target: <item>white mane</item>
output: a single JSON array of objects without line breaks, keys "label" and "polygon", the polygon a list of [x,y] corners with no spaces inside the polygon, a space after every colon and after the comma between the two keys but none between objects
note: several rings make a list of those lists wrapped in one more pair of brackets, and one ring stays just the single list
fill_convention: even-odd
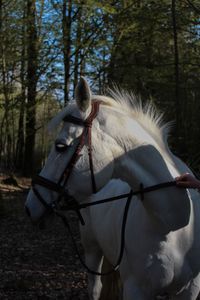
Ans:
[{"label": "white mane", "polygon": [[[161,149],[165,151],[168,150],[167,142],[167,138],[170,126],[170,123],[163,123],[163,114],[158,112],[152,102],[150,102],[143,107],[142,103],[140,99],[136,99],[135,95],[124,90],[120,90],[116,87],[109,90],[111,97],[104,96],[98,95],[92,95],[92,101],[99,100],[103,102],[103,104],[117,108],[125,113],[129,116],[136,120],[149,134],[156,142]],[[75,101],[73,101],[53,118],[49,125],[49,129],[51,130],[58,126],[62,121],[65,116],[71,113],[76,105]]]},{"label": "white mane", "polygon": [[115,107],[119,107],[120,111],[123,111],[129,116],[136,120],[153,138],[158,144],[160,148],[168,152],[168,148],[167,141],[168,135],[172,122],[164,123],[163,120],[163,113],[160,113],[153,104],[154,103],[150,102],[145,105],[143,105],[139,97],[138,100],[135,95],[124,90],[121,90],[116,87],[113,89],[109,89],[109,93],[111,94],[111,97],[99,96],[94,96],[94,99],[103,101],[104,103]]}]

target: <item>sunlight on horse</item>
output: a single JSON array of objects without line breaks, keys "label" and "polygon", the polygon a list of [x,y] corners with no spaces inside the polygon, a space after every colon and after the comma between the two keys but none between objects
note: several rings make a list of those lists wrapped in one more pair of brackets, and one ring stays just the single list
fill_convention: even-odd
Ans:
[{"label": "sunlight on horse", "polygon": [[[62,185],[66,188],[65,198],[72,197],[79,203],[91,202],[109,197],[136,190],[154,185],[173,181],[175,177],[184,172],[191,172],[185,164],[170,152],[167,142],[167,126],[162,126],[161,117],[150,105],[143,108],[140,102],[136,101],[132,95],[116,90],[112,92],[112,98],[101,96],[93,96],[86,81],[82,78],[76,89],[76,101],[69,105],[52,121],[51,126],[55,127],[64,120],[62,129],[58,136],[45,165],[28,196],[26,203],[26,207],[33,221],[39,221],[48,209],[52,208],[62,197]],[[200,262],[199,258],[200,244],[200,198],[197,191],[178,188],[174,185],[145,193],[133,197],[128,212],[125,234],[124,252],[119,268],[120,279],[122,286],[118,287],[117,294],[106,296],[106,285],[111,288],[111,277],[117,283],[119,278],[110,276],[103,278],[93,274],[89,274],[89,296],[91,300],[106,299],[141,300],[164,299],[165,295],[174,300],[196,300],[200,289]],[[85,251],[86,264],[95,271],[101,272],[103,256],[110,265],[115,265],[119,252],[121,241],[120,231],[122,226],[123,214],[126,201],[122,199],[117,201],[90,207],[80,210],[86,226],[80,226],[82,241]]]}]

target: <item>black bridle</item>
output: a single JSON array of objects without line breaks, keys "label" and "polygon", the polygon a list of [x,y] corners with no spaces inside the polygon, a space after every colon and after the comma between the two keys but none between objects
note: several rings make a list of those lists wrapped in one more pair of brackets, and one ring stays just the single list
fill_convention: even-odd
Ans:
[{"label": "black bridle", "polygon": [[[125,241],[125,231],[128,212],[132,196],[140,195],[142,202],[144,199],[144,194],[157,190],[174,186],[176,185],[176,181],[171,181],[158,184],[147,187],[145,187],[141,183],[138,190],[134,191],[131,189],[129,193],[92,202],[79,204],[69,193],[65,187],[73,170],[74,167],[80,156],[81,151],[85,145],[87,146],[89,159],[89,164],[90,168],[92,189],[93,193],[97,192],[93,165],[92,150],[92,141],[91,134],[92,124],[98,113],[100,104],[100,101],[94,101],[92,105],[92,109],[90,114],[86,120],[83,120],[70,115],[66,116],[63,120],[65,122],[69,122],[83,127],[83,131],[79,139],[79,141],[74,153],[71,158],[60,177],[58,184],[38,174],[32,181],[32,189],[35,195],[40,202],[49,212],[53,212],[61,218],[64,224],[68,229],[70,233],[76,252],[81,262],[87,271],[95,275],[107,275],[118,269],[123,256]],[[110,271],[104,273],[100,273],[92,270],[86,265],[81,256],[78,249],[70,227],[65,215],[61,212],[71,210],[76,212],[80,222],[83,226],[85,223],[80,211],[85,208],[96,205],[119,200],[124,198],[127,198],[124,210],[121,231],[121,242],[119,255],[116,263]],[[37,189],[36,184],[59,194],[57,198],[53,203],[49,203],[45,200]],[[59,203],[63,198],[65,202],[65,205],[60,206]]]},{"label": "black bridle", "polygon": [[[83,127],[83,131],[79,139],[78,145],[77,145],[75,150],[69,162],[62,173],[57,183],[54,182],[38,174],[32,181],[32,189],[35,195],[45,208],[49,211],[55,210],[58,206],[61,199],[65,199],[69,204],[70,206],[73,201],[73,205],[78,204],[74,198],[70,195],[65,187],[73,170],[74,167],[80,156],[81,151],[85,145],[87,146],[89,161],[90,170],[91,176],[91,182],[93,194],[97,192],[97,189],[95,180],[93,162],[92,155],[92,151],[91,130],[93,121],[96,117],[98,113],[99,109],[100,101],[95,101],[97,102],[93,102],[91,112],[85,121],[71,115],[66,116],[63,120],[65,122],[69,122]],[[36,185],[42,186],[49,190],[56,192],[58,194],[58,198],[54,202],[50,204],[47,202],[45,200],[39,192],[36,187]],[[84,221],[78,209],[77,211],[78,216],[82,224],[84,224]]]}]

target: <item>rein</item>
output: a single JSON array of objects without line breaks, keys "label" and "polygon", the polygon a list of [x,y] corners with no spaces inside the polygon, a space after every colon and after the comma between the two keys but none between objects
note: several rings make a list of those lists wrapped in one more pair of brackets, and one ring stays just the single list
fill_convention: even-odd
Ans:
[{"label": "rein", "polygon": [[65,227],[67,228],[72,240],[73,246],[78,257],[81,263],[86,270],[91,274],[99,276],[104,276],[109,275],[118,270],[122,259],[125,247],[125,232],[128,214],[129,209],[132,198],[132,196],[140,195],[143,202],[144,198],[144,194],[150,192],[165,188],[176,186],[176,181],[170,181],[166,182],[144,188],[142,183],[140,185],[140,189],[136,191],[132,191],[132,188],[129,193],[124,194],[117,196],[104,199],[95,201],[91,203],[86,203],[80,204],[74,199],[71,200],[71,202],[67,201],[67,206],[62,206],[60,211],[69,211],[71,210],[76,212],[82,225],[85,224],[80,211],[82,209],[97,205],[106,203],[119,200],[124,198],[128,198],[127,199],[124,210],[122,222],[121,232],[121,236],[120,249],[117,261],[112,267],[111,269],[105,272],[98,272],[93,270],[88,267],[82,258],[78,248],[70,226],[66,218],[63,214],[56,210],[53,211],[59,216],[63,222]]},{"label": "rein", "polygon": [[144,198],[144,194],[164,188],[175,186],[176,186],[176,181],[168,181],[170,182],[166,182],[146,187],[144,189],[143,184],[140,184],[140,189],[136,191],[132,191],[132,190],[128,193],[117,196],[112,197],[100,200],[95,201],[91,203],[88,203],[78,204],[78,209],[81,209],[86,208],[90,206],[94,206],[100,204],[106,203],[118,200],[129,197],[129,196],[133,197],[132,196],[140,195],[143,202]]},{"label": "rein", "polygon": [[[82,257],[77,246],[75,239],[70,226],[68,222],[66,217],[62,214],[56,211],[55,212],[61,219],[63,222],[65,227],[67,228],[72,240],[73,246],[78,257],[81,263],[86,270],[91,274],[99,276],[104,276],[109,275],[116,271],[118,269],[122,259],[124,251],[125,245],[125,232],[127,219],[129,207],[131,202],[132,194],[131,192],[130,192],[127,199],[124,210],[122,223],[121,232],[121,238],[120,249],[117,261],[115,265],[109,270],[105,272],[98,272],[93,270],[88,267],[82,258]],[[69,209],[65,209],[68,210],[76,210],[76,208],[71,208]]]},{"label": "rein", "polygon": [[[80,157],[80,153],[84,146],[87,146],[89,160],[89,164],[91,176],[92,193],[97,193],[97,188],[95,180],[92,153],[92,135],[91,130],[93,121],[96,117],[99,111],[100,101],[92,102],[92,110],[86,120],[80,119],[71,115],[67,116],[62,120],[65,122],[69,122],[83,127],[83,131],[79,139],[79,142],[69,162],[65,168],[58,182],[58,183],[52,181],[38,174],[32,181],[32,188],[33,192],[42,205],[50,212],[53,212],[62,219],[70,234],[75,250],[82,264],[87,270],[90,273],[97,275],[108,275],[117,270],[121,262],[123,256],[125,245],[125,231],[129,207],[131,202],[132,196],[140,195],[143,202],[144,198],[144,194],[164,188],[171,187],[176,185],[176,181],[170,181],[147,187],[144,187],[142,183],[140,185],[140,189],[135,191],[132,190],[128,193],[117,196],[95,201],[91,203],[85,203],[79,204],[69,193],[65,187],[76,163]],[[81,214],[80,210],[88,207],[110,202],[119,200],[127,197],[123,215],[121,231],[121,241],[119,255],[116,263],[111,270],[104,273],[97,272],[92,270],[86,265],[81,256],[69,224],[66,217],[62,212],[71,210],[76,212],[79,219],[82,225],[86,225]],[[46,201],[37,189],[36,184],[57,193],[59,197],[51,204]],[[64,206],[60,206],[60,202],[63,198],[66,202]]]},{"label": "rein", "polygon": [[[50,205],[44,204],[42,198],[36,189],[36,194],[38,198],[45,207],[55,213],[59,217],[60,217],[65,227],[67,228],[71,238],[73,246],[78,257],[81,263],[86,270],[91,274],[99,276],[103,276],[110,275],[118,269],[122,259],[124,251],[125,245],[125,232],[128,214],[129,209],[132,198],[132,196],[140,195],[143,202],[144,198],[144,194],[161,189],[176,186],[176,181],[168,181],[170,182],[165,182],[147,187],[143,187],[143,184],[140,184],[140,189],[135,191],[131,189],[129,193],[127,193],[112,197],[99,200],[92,202],[90,202],[79,204],[72,196],[69,200],[67,190],[66,192],[67,198],[65,198],[65,190],[61,189],[62,196],[66,202],[66,205],[62,206],[58,209],[57,203],[53,203]],[[109,270],[105,272],[97,272],[89,268],[84,261],[80,253],[76,242],[70,226],[66,217],[62,212],[65,211],[75,211],[82,225],[86,225],[80,211],[81,210],[89,207],[107,203],[123,199],[123,198],[127,198],[124,210],[122,222],[121,233],[121,238],[120,249],[117,261],[113,267]],[[55,185],[55,191],[59,192],[56,187]],[[54,187],[53,183],[51,187]],[[44,180],[45,183],[45,177]]]}]

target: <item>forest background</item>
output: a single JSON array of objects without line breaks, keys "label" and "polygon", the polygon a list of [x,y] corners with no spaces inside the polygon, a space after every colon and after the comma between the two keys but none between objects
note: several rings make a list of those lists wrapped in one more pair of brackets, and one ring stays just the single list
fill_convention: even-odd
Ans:
[{"label": "forest background", "polygon": [[152,101],[160,111],[164,112],[164,122],[174,121],[169,140],[172,150],[185,161],[196,171],[200,166],[200,0],[118,0],[114,1],[74,0],[0,0],[0,171],[19,172],[29,176],[42,167],[49,151],[50,139],[47,134],[46,127],[49,120],[73,98],[74,90],[80,76],[84,76],[89,80],[93,93],[105,93],[106,89],[114,83],[129,91],[133,91],[143,102]]}]

